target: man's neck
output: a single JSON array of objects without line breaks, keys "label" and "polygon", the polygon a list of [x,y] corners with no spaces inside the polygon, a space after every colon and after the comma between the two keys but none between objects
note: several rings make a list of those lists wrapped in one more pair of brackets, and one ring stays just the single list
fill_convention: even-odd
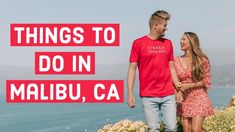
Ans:
[{"label": "man's neck", "polygon": [[162,36],[160,34],[152,33],[151,32],[147,35],[150,39],[155,40],[156,40],[160,38]]}]

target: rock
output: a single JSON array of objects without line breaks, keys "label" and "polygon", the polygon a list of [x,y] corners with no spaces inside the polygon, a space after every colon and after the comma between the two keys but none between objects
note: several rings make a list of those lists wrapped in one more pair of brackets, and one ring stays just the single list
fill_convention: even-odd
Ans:
[{"label": "rock", "polygon": [[227,108],[232,107],[234,107],[235,105],[235,96],[231,96],[233,97],[231,98],[229,103],[227,107]]}]

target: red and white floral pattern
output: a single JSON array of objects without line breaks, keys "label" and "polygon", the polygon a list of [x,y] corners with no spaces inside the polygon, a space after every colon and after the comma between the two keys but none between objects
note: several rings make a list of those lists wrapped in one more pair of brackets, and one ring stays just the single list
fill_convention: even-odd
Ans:
[{"label": "red and white floral pattern", "polygon": [[[203,68],[204,66],[204,71],[205,71],[202,82],[204,83],[205,87],[197,87],[189,89],[184,92],[184,100],[178,105],[177,114],[181,116],[186,117],[203,116],[209,116],[214,114],[212,104],[208,96],[207,89],[211,86],[210,73],[210,66],[208,61],[204,61]],[[191,73],[191,67],[184,67],[182,63],[182,58],[180,57],[176,57],[174,64],[175,68],[179,78],[182,83],[192,83],[193,81]]]}]

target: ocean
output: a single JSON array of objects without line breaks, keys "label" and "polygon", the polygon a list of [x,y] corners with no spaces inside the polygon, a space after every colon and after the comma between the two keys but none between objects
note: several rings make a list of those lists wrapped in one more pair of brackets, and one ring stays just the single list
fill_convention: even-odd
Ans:
[{"label": "ocean", "polygon": [[[85,104],[80,103],[78,104],[73,103],[69,104],[30,104],[22,103],[20,104],[6,103],[4,95],[0,96],[0,132],[85,132],[96,132],[100,128],[102,128],[105,124],[114,123],[120,120],[129,119],[135,121],[140,120],[145,121],[139,96],[136,89],[136,96],[137,104],[135,109],[129,109],[126,103],[114,104],[106,104],[102,103],[96,104],[95,103]],[[211,88],[209,91],[209,95],[213,103],[216,108],[221,108],[225,107],[228,103],[230,98],[235,94],[235,88]]]}]

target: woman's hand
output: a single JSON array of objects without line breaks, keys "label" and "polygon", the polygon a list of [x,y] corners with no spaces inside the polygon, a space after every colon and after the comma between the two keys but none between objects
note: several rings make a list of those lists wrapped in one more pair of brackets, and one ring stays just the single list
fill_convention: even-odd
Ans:
[{"label": "woman's hand", "polygon": [[184,91],[193,87],[193,85],[196,85],[193,83],[186,83],[182,84],[180,88],[179,87],[180,91],[184,92]]},{"label": "woman's hand", "polygon": [[180,82],[178,82],[177,86],[179,89],[182,85],[182,83]]},{"label": "woman's hand", "polygon": [[182,85],[181,81],[180,83],[179,81],[176,85],[176,90],[180,90],[180,88]]}]

